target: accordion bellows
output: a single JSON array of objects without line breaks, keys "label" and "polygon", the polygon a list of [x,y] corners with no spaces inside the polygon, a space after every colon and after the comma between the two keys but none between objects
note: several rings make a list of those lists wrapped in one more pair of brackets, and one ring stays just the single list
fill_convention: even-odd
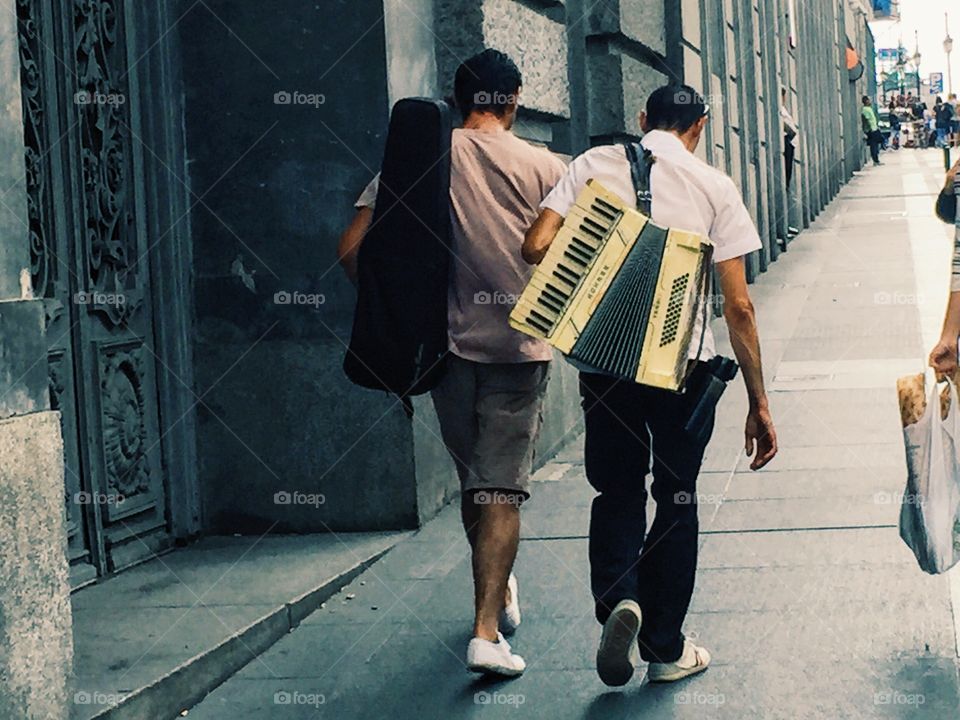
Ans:
[{"label": "accordion bellows", "polygon": [[631,208],[593,179],[589,181],[572,207],[554,241],[510,315],[511,327],[544,340],[572,359],[610,375],[646,385],[673,390],[681,389],[686,376],[690,344],[710,266],[712,242],[699,234],[657,226],[648,217]]}]

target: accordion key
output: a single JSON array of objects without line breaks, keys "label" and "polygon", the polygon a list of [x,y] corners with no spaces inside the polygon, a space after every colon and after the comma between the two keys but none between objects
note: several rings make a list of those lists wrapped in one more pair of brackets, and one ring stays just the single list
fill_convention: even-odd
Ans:
[{"label": "accordion key", "polygon": [[510,323],[515,329],[548,342],[573,360],[614,376],[646,385],[676,391],[682,388],[687,372],[688,353],[710,266],[713,246],[709,239],[695,233],[658,226],[643,214],[625,205],[620,198],[591,179],[564,221],[563,226],[510,314]]}]

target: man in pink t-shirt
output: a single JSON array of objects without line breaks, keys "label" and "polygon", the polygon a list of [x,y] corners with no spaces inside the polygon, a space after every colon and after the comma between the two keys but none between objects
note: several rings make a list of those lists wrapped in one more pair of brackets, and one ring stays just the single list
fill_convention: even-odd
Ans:
[{"label": "man in pink t-shirt", "polygon": [[[510,676],[522,674],[526,664],[514,653],[500,632],[511,634],[520,622],[517,578],[511,573],[519,542],[520,504],[529,497],[529,483],[552,351],[547,344],[510,328],[509,313],[533,273],[520,254],[525,232],[537,217],[540,204],[566,170],[564,163],[550,152],[521,140],[511,132],[517,110],[522,75],[505,54],[489,49],[465,61],[456,72],[455,95],[464,123],[452,135],[450,196],[453,262],[448,295],[449,354],[444,378],[432,394],[444,442],[455,463],[462,487],[461,509],[464,527],[472,549],[475,592],[474,635],[467,648],[467,666],[473,671]],[[356,202],[357,214],[341,240],[338,254],[348,275],[355,279],[357,251],[372,220],[379,179],[374,178]]]}]

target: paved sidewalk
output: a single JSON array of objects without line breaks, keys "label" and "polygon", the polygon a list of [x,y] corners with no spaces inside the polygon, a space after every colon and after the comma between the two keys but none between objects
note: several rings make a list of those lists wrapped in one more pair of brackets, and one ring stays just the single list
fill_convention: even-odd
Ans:
[{"label": "paved sidewalk", "polygon": [[702,546],[697,590],[685,629],[713,651],[714,664],[705,674],[671,686],[649,686],[641,673],[625,690],[608,690],[596,677],[593,658],[599,635],[590,600],[585,538],[591,493],[584,479],[579,439],[538,474],[533,499],[526,507],[518,567],[524,621],[513,646],[528,659],[528,672],[509,683],[477,680],[462,665],[471,614],[470,567],[454,507],[392,551],[284,639],[189,711],[198,719],[297,718],[703,718],[730,720],[794,718],[953,718],[960,706],[956,635],[950,578],[923,575],[898,537],[896,524],[905,471],[894,382],[899,375],[920,370],[944,309],[951,243],[949,229],[932,218],[932,202],[941,177],[939,153],[906,150],[884,155],[885,166],[862,173],[754,286],[772,405],[783,449],[769,469],[751,474],[740,449],[746,401],[739,381],[725,396],[700,483]]},{"label": "paved sidewalk", "polygon": [[198,700],[277,641],[341,587],[362,572],[410,532],[383,532],[288,536],[209,536],[72,594],[74,658],[73,663],[71,720],[173,717],[180,709],[179,704]]}]

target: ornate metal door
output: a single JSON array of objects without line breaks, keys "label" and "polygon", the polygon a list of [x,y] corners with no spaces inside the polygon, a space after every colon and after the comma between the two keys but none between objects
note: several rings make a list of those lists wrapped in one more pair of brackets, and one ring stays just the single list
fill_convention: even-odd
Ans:
[{"label": "ornate metal door", "polygon": [[155,348],[150,264],[151,248],[163,238],[149,236],[145,199],[148,191],[143,157],[150,135],[142,129],[141,60],[123,0],[18,0],[32,274],[35,295],[45,298],[47,308],[51,405],[62,412],[66,475],[65,499],[70,557],[76,584],[144,559],[170,544],[156,374],[159,354]]}]

